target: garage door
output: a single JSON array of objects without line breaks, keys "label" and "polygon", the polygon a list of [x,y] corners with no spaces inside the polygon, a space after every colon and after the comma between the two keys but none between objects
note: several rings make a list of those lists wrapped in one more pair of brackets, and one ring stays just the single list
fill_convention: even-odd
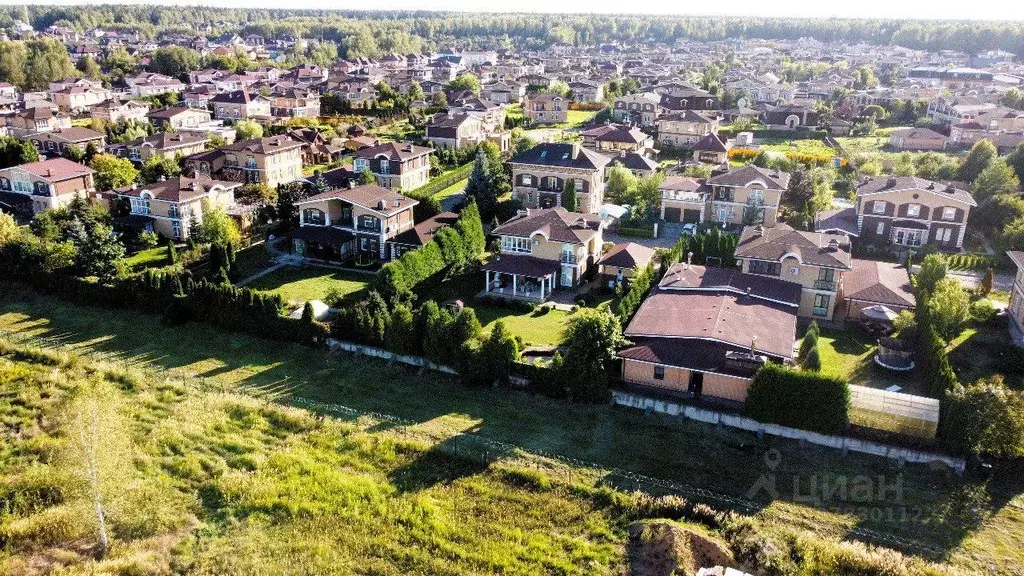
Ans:
[{"label": "garage door", "polygon": [[683,223],[700,223],[701,214],[701,210],[695,210],[687,209],[683,211]]},{"label": "garage door", "polygon": [[666,222],[675,223],[681,222],[681,209],[676,207],[665,207],[664,211],[665,215],[664,219]]}]

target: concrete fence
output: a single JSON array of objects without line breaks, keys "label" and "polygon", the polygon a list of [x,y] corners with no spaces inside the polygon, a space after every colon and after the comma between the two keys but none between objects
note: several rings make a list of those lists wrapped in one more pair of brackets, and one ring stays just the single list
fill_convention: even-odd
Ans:
[{"label": "concrete fence", "polygon": [[648,397],[632,393],[613,391],[612,403],[616,404],[680,417],[706,423],[731,427],[756,433],[803,441],[822,446],[885,457],[903,462],[920,463],[941,463],[959,473],[963,473],[966,466],[964,460],[943,455],[853,438],[823,434],[772,424],[763,423],[744,417]]},{"label": "concrete fence", "polygon": [[435,364],[422,357],[409,355],[401,355],[379,348],[342,341],[328,338],[327,342],[328,348],[332,351],[344,351],[366,356],[378,358],[394,362],[398,362],[426,370],[432,370],[452,375],[457,375],[456,371],[451,367]]}]

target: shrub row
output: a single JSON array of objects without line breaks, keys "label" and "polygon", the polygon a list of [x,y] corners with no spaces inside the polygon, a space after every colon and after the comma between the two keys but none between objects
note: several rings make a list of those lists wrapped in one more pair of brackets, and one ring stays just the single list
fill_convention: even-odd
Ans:
[{"label": "shrub row", "polygon": [[620,236],[625,237],[644,238],[651,239],[655,238],[654,230],[653,226],[649,228],[629,227],[619,227],[617,232]]},{"label": "shrub row", "polygon": [[473,168],[473,162],[470,161],[432,180],[425,185],[406,193],[406,196],[419,200],[424,200],[429,198],[460,181],[469,178]]},{"label": "shrub row", "polygon": [[976,270],[994,267],[996,263],[995,258],[988,255],[976,254],[954,254],[947,257],[947,263],[950,269],[959,270]]},{"label": "shrub row", "polygon": [[760,422],[771,423],[823,433],[842,433],[849,423],[850,395],[848,384],[843,380],[769,363],[765,365],[756,373],[743,408],[746,415]]},{"label": "shrub row", "polygon": [[646,297],[652,286],[655,280],[655,274],[653,264],[649,264],[642,271],[629,281],[629,290],[618,302],[616,309],[616,313],[619,317],[621,324],[625,327],[632,318]]}]

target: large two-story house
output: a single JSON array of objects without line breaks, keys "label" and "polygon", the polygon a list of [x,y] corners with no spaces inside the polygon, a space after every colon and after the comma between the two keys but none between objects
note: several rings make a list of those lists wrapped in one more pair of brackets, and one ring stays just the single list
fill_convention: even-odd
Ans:
[{"label": "large two-story house", "polygon": [[635,127],[627,125],[615,124],[605,124],[585,130],[580,133],[583,139],[583,146],[589,148],[600,151],[621,152],[638,152],[642,153],[646,150],[653,148],[654,141],[652,137]]},{"label": "large two-story house", "polygon": [[977,205],[970,192],[951,183],[945,184],[914,177],[883,177],[866,177],[857,187],[855,214],[857,236],[862,240],[874,244],[895,246],[899,249],[917,249],[926,244],[933,244],[943,250],[958,250],[962,247],[970,210]]},{"label": "large two-story house", "polygon": [[284,135],[250,139],[234,143],[215,150],[200,153],[187,157],[185,162],[187,170],[193,174],[203,174],[225,180],[244,183],[263,183],[272,188],[279,184],[291,182],[302,177],[302,150],[303,144]]},{"label": "large two-story house", "polygon": [[678,148],[689,148],[694,144],[709,135],[718,133],[719,127],[719,120],[693,110],[684,110],[661,116],[657,121],[658,129],[658,141],[660,145]]},{"label": "large two-story house", "polygon": [[1011,333],[1016,341],[1019,345],[1024,345],[1024,252],[1018,251],[1008,251],[1007,254],[1016,267],[1012,289],[1010,293],[1009,304],[1007,311],[1011,321]]},{"label": "large two-story house", "polygon": [[567,186],[572,186],[577,198],[579,211],[585,213],[596,213],[604,201],[605,177],[605,167],[611,162],[608,157],[575,144],[561,143],[542,143],[515,156],[509,161],[512,171],[514,197],[529,208],[549,208],[562,206],[562,195]]},{"label": "large two-story house", "polygon": [[551,93],[530,93],[525,96],[523,108],[526,118],[531,122],[536,124],[567,123],[570,100],[557,94]]},{"label": "large two-story house", "polygon": [[[45,210],[65,206],[75,199],[87,199],[95,190],[93,178],[94,170],[81,164],[62,158],[55,158],[26,164],[0,169],[0,190],[6,199],[4,203],[16,209],[19,204],[25,205],[26,212],[30,202],[32,214],[36,214]],[[14,194],[23,195],[24,199],[14,196]]]},{"label": "large two-story house", "polygon": [[140,137],[131,141],[107,146],[106,151],[118,156],[127,158],[137,163],[143,163],[154,157],[161,159],[174,159],[179,156],[186,157],[203,151],[208,139],[201,135],[185,133],[175,133],[159,132],[148,136]]},{"label": "large two-story house", "polygon": [[784,172],[766,169],[751,165],[740,168],[727,168],[723,166],[712,172],[712,176],[704,181],[683,177],[669,177],[660,186],[662,200],[661,217],[668,222],[698,223],[713,222],[731,226],[750,224],[762,224],[773,227],[777,222],[780,201],[788,186],[790,175]]},{"label": "large two-story house", "polygon": [[416,145],[406,142],[390,142],[357,150],[354,155],[354,171],[358,173],[368,169],[372,173],[381,187],[397,191],[406,191],[415,189],[426,184],[429,180],[431,148]]},{"label": "large two-story house", "polygon": [[579,286],[582,278],[600,257],[603,243],[603,223],[598,215],[573,212],[558,207],[547,209],[526,209],[494,229],[491,234],[499,239],[500,252],[484,265],[485,277],[484,294],[542,302],[558,287],[571,289]]},{"label": "large two-story house", "polygon": [[158,128],[163,129],[171,128],[176,130],[183,128],[192,128],[211,121],[211,114],[208,110],[186,107],[170,107],[149,112],[147,116],[153,125]]},{"label": "large two-story house", "polygon": [[338,189],[318,194],[296,203],[300,219],[300,227],[292,233],[293,248],[297,254],[327,260],[343,261],[357,257],[363,260],[388,260],[399,256],[403,248],[395,239],[414,227],[413,208],[418,202],[397,192],[371,184],[347,189]]},{"label": "large two-story house", "polygon": [[229,119],[236,120],[271,117],[272,107],[272,100],[257,93],[251,93],[246,90],[238,90],[215,95],[210,101],[213,106],[215,119]]},{"label": "large two-story house", "polygon": [[799,284],[801,291],[798,312],[799,316],[831,320],[841,287],[843,274],[852,270],[851,241],[846,235],[799,231],[783,223],[772,227],[750,226],[744,228],[735,251],[735,256],[744,273],[772,277]]},{"label": "large two-story house", "polygon": [[214,180],[203,174],[196,177],[181,176],[142,186],[134,184],[115,191],[118,201],[127,202],[132,216],[145,221],[144,229],[175,240],[186,239],[194,232],[191,228],[193,224],[202,224],[205,211],[216,208],[230,210],[235,204],[234,193],[242,185],[237,182]]}]

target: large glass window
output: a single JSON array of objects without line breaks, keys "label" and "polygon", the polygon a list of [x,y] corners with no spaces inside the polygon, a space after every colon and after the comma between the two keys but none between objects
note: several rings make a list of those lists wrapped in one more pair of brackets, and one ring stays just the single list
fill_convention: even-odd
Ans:
[{"label": "large glass window", "polygon": [[527,238],[508,236],[502,236],[502,251],[505,252],[528,253],[532,253],[532,239]]},{"label": "large glass window", "polygon": [[777,262],[755,260],[751,260],[749,264],[749,273],[754,274],[774,276],[780,276],[781,264]]},{"label": "large glass window", "polygon": [[878,214],[884,214],[886,205],[885,201],[874,201],[873,206],[873,213]]},{"label": "large glass window", "polygon": [[320,225],[326,225],[326,216],[323,211],[315,208],[308,208],[304,210],[303,221],[305,224]]}]

